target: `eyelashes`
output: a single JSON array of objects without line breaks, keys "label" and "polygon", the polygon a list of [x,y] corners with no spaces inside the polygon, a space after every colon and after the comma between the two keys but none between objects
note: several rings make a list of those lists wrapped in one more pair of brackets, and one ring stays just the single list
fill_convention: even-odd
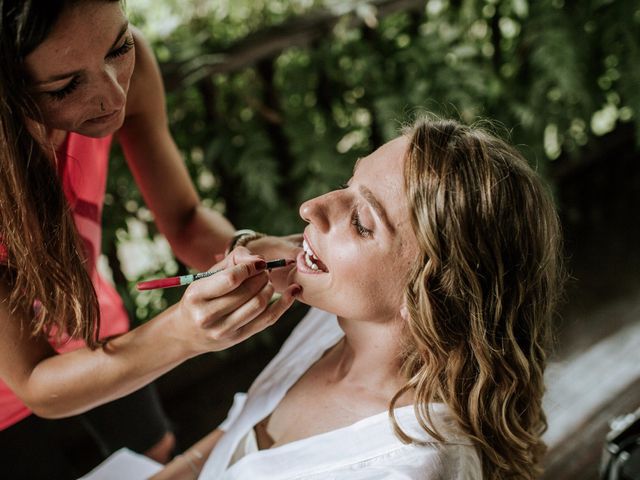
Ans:
[{"label": "eyelashes", "polygon": [[[362,225],[359,214],[357,208],[354,209],[351,215],[351,225],[353,225],[358,235],[364,238],[369,238],[373,235],[373,231]],[[348,183],[344,183],[339,185],[337,189],[341,190],[348,189],[349,187]]]},{"label": "eyelashes", "polygon": [[111,52],[107,55],[107,58],[116,58],[126,54],[134,47],[135,43],[132,36],[128,36],[122,46],[115,50]]},{"label": "eyelashes", "polygon": [[352,214],[351,223],[355,228],[358,234],[359,235],[364,238],[368,238],[372,236],[373,231],[363,226],[360,221],[360,217],[358,211],[354,210]]},{"label": "eyelashes", "polygon": [[61,89],[53,91],[45,92],[54,99],[59,101],[63,99],[74,91],[75,91],[78,86],[80,82],[79,78],[77,76],[72,78],[72,79],[66,86]]},{"label": "eyelashes", "polygon": [[[59,90],[44,92],[54,100],[61,101],[76,90],[81,82],[79,75],[71,78],[71,81],[65,86]],[[135,45],[133,37],[130,34],[119,48],[108,53],[106,57],[108,59],[115,59],[125,55],[132,50]]]}]

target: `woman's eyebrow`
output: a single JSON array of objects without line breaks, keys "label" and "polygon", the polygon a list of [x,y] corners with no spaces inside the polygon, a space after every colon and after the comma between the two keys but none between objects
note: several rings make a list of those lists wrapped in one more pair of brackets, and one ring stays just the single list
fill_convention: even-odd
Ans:
[{"label": "woman's eyebrow", "polygon": [[377,199],[371,191],[367,187],[360,185],[359,190],[362,195],[365,199],[370,205],[382,221],[391,234],[395,234],[395,229],[389,220],[385,210],[382,205]]}]

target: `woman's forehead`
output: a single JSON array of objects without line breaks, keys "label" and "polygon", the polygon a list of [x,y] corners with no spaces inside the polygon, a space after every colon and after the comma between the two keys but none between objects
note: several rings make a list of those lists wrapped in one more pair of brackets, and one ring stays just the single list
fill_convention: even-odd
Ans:
[{"label": "woman's forehead", "polygon": [[361,163],[369,164],[366,168],[371,168],[372,159],[376,164],[381,163],[380,167],[386,164],[390,168],[399,164],[401,165],[409,145],[409,138],[406,136],[400,136],[384,144],[368,156],[358,158],[354,166],[353,172],[354,176]]},{"label": "woman's forehead", "polygon": [[52,77],[59,76],[71,71],[82,70],[88,62],[98,59],[102,60],[113,48],[114,43],[121,33],[128,25],[126,17],[119,2],[101,1],[76,2],[65,9],[46,39],[32,52],[26,58],[26,65],[35,82],[43,82]]},{"label": "woman's forehead", "polygon": [[359,186],[364,186],[383,208],[393,224],[397,227],[409,218],[408,208],[404,193],[404,185],[403,168],[405,156],[409,145],[409,137],[401,136],[385,144],[369,155],[358,160],[354,170],[354,180]]}]

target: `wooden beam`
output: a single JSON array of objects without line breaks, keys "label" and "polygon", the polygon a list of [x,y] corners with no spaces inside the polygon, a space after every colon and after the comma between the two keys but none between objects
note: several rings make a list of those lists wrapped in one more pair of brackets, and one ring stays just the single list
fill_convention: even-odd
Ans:
[{"label": "wooden beam", "polygon": [[424,0],[371,0],[367,2],[355,2],[344,9],[338,11],[324,10],[293,18],[283,24],[269,27],[251,34],[226,48],[218,51],[179,63],[168,62],[161,65],[166,88],[171,91],[184,83],[191,84],[211,75],[234,72],[254,65],[259,61],[275,57],[287,48],[294,46],[305,46],[329,34],[339,20],[349,15],[352,28],[367,23],[367,16],[357,13],[368,4],[377,19],[401,11],[410,11],[423,10],[425,6]]}]

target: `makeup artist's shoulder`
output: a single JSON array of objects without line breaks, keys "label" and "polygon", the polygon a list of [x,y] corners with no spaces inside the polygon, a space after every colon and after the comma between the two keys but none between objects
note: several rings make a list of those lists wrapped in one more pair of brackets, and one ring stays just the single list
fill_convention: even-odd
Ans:
[{"label": "makeup artist's shoulder", "polygon": [[132,26],[131,29],[135,44],[135,63],[133,72],[131,77],[126,108],[127,116],[131,116],[145,112],[155,105],[161,104],[164,105],[164,92],[160,70],[152,49],[150,45],[141,32],[136,28]]}]

